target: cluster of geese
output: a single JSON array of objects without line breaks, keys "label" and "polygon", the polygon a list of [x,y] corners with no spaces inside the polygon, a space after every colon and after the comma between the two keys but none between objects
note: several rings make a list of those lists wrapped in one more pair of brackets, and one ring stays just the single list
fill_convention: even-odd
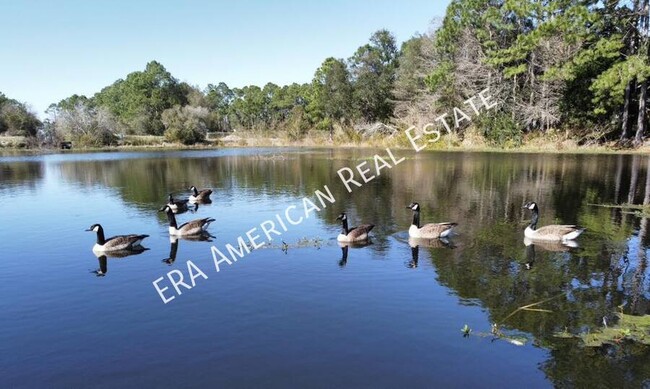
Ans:
[{"label": "cluster of geese", "polygon": [[[405,208],[413,210],[413,219],[408,231],[410,245],[412,249],[412,259],[409,263],[408,267],[417,267],[419,246],[424,245],[430,247],[453,247],[447,239],[454,233],[454,228],[459,224],[452,222],[427,223],[421,226],[420,219],[420,213],[421,209],[419,203],[413,202]],[[522,208],[530,210],[532,214],[531,222],[524,231],[524,241],[527,247],[534,248],[533,243],[540,244],[556,244],[565,247],[576,247],[575,241],[586,229],[577,225],[547,225],[538,228],[539,208],[535,202],[526,202]],[[336,240],[341,244],[342,258],[338,265],[343,266],[347,263],[348,249],[348,244],[363,244],[368,242],[370,231],[374,228],[374,224],[365,224],[352,228],[348,228],[347,217],[343,212],[336,220],[342,220],[342,230]],[[534,257],[534,250],[532,256]]]},{"label": "cluster of geese", "polygon": [[[176,200],[170,193],[167,202],[158,212],[165,212],[168,218],[170,239],[172,245],[170,251],[170,257],[163,260],[170,265],[175,259],[178,246],[178,238],[193,240],[209,240],[214,237],[207,232],[208,225],[216,220],[209,217],[194,220],[178,225],[175,214],[179,214],[189,210],[196,211],[199,204],[207,204],[211,203],[210,197],[212,193],[211,189],[198,190],[194,185],[188,189],[192,192],[187,199]],[[98,275],[105,275],[107,268],[107,257],[119,258],[141,253],[147,249],[142,246],[142,241],[150,235],[144,234],[117,235],[106,239],[102,225],[97,223],[90,226],[86,231],[92,231],[96,233],[96,242],[91,250],[98,257],[100,264],[100,269],[94,272]]]},{"label": "cluster of geese", "polygon": [[[169,258],[173,262],[177,248],[177,237],[188,239],[207,240],[211,235],[207,234],[207,227],[216,220],[210,217],[197,219],[178,225],[174,214],[185,212],[189,209],[189,204],[194,204],[195,211],[200,203],[211,203],[210,197],[212,190],[208,189],[198,190],[194,185],[189,188],[192,194],[186,199],[176,200],[169,193],[168,202],[158,211],[166,213],[169,224],[169,233],[172,240],[172,247]],[[105,238],[103,227],[99,224],[93,224],[86,231],[94,231],[97,236],[93,251],[100,260],[100,269],[98,273],[105,273],[106,255],[114,257],[126,256],[146,250],[140,243],[150,235],[142,234],[116,235],[110,238]],[[525,239],[534,242],[551,242],[572,246],[575,239],[584,232],[585,228],[575,225],[546,225],[538,228],[539,210],[538,205],[534,202],[526,202],[522,208],[530,210],[532,214],[531,222],[526,228],[524,232]],[[412,222],[408,231],[409,238],[415,240],[415,249],[418,241],[436,241],[445,242],[446,238],[452,235],[456,222],[450,222],[428,223],[421,226],[420,217],[421,209],[419,203],[413,202],[405,208],[412,210],[413,214]],[[369,235],[375,224],[364,224],[350,228],[348,224],[348,219],[346,213],[342,213],[336,218],[342,222],[342,231],[337,237],[337,241],[342,245],[343,257],[340,264],[344,264],[347,259],[347,249],[349,244],[363,245],[369,241]],[[414,261],[417,253],[413,253]]]}]

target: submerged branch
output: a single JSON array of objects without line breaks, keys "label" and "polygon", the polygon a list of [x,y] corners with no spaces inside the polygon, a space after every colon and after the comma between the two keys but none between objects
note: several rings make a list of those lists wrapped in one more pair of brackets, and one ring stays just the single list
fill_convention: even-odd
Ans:
[{"label": "submerged branch", "polygon": [[550,310],[535,308],[531,308],[533,307],[547,302],[557,298],[564,294],[559,294],[557,295],[537,302],[522,306],[516,309],[507,316],[501,321],[501,324],[505,323],[508,319],[517,313],[521,311],[532,311],[539,312],[552,313],[552,311]]}]

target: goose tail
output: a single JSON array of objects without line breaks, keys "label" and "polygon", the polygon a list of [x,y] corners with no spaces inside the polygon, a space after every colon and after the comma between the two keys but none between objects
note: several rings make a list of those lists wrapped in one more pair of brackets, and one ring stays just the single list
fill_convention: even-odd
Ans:
[{"label": "goose tail", "polygon": [[583,233],[587,229],[584,227],[576,226],[576,229],[573,231],[567,234],[562,237],[563,240],[573,240],[575,239]]}]

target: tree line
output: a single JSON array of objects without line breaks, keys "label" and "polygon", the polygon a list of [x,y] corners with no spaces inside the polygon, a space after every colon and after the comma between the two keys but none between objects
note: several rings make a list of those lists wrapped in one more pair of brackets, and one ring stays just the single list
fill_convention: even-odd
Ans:
[{"label": "tree line", "polygon": [[428,33],[416,35],[400,45],[388,30],[378,30],[347,59],[327,58],[315,72],[311,83],[280,86],[272,83],[233,88],[222,82],[202,89],[177,80],[158,61],[149,62],[143,71],[132,72],[90,97],[74,95],[48,107],[49,119],[42,123],[23,104],[0,95],[0,133],[42,136],[47,139],[67,138],[91,145],[112,144],[123,134],[164,135],[168,140],[190,144],[204,140],[207,131],[274,131],[296,140],[318,131],[332,138],[336,130],[351,135],[359,125],[383,122],[401,128],[433,122],[441,114],[462,106],[463,102],[487,87],[499,106],[488,115],[483,115],[466,128],[452,128],[453,135],[461,138],[473,132],[494,145],[518,145],[528,136],[560,131],[583,143],[617,140],[625,145],[640,145],[646,133],[649,65],[648,0],[619,1],[615,0],[452,0],[443,19]]}]

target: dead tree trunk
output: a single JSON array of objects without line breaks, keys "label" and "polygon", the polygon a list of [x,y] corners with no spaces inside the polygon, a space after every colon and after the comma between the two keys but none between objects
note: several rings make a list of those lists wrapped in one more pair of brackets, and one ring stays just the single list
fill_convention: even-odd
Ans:
[{"label": "dead tree trunk", "polygon": [[642,82],[639,94],[639,109],[637,121],[637,129],[634,142],[637,147],[642,144],[646,126],[646,103],[647,95],[648,81],[646,80]]},{"label": "dead tree trunk", "polygon": [[[637,147],[642,144],[646,126],[646,104],[647,96],[648,80],[644,80],[641,84],[639,95],[639,110],[637,120],[637,129],[634,142]],[[649,17],[648,13],[649,11],[648,6],[649,0],[644,0],[641,7],[639,10],[639,30],[643,32],[640,34],[642,38],[639,52],[647,59],[650,52],[648,45],[650,44],[650,40],[648,37]]]}]

